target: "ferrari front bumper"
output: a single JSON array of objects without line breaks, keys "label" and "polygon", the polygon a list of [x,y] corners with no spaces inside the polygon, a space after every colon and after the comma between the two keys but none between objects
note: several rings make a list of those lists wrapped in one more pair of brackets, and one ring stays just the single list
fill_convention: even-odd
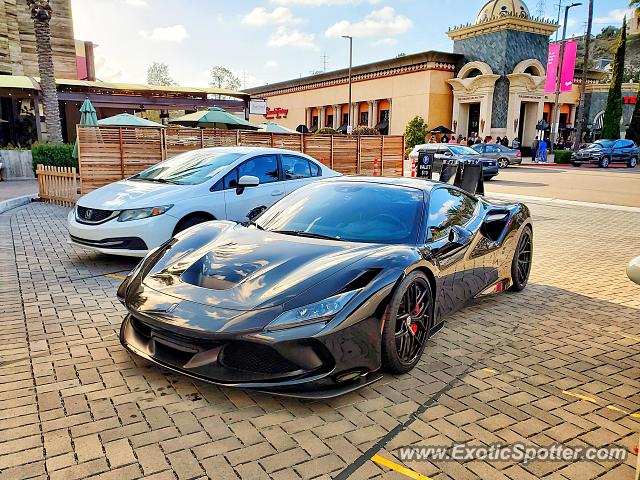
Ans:
[{"label": "ferrari front bumper", "polygon": [[[331,398],[365,386],[381,378],[376,372],[380,366],[380,353],[375,341],[371,343],[371,332],[379,331],[379,321],[373,318],[359,322],[347,329],[315,336],[309,327],[279,332],[258,332],[233,335],[216,335],[209,332],[199,337],[190,332],[186,335],[176,333],[175,329],[163,329],[161,323],[127,314],[121,328],[120,337],[122,345],[133,353],[164,367],[206,382],[232,387],[238,387],[303,398]],[[362,345],[368,346],[363,352]]]}]

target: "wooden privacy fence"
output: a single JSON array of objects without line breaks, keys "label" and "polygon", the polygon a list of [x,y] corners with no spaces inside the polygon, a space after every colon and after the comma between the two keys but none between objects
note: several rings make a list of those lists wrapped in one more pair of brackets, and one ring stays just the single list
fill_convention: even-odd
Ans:
[{"label": "wooden privacy fence", "polygon": [[303,152],[341,173],[351,175],[366,175],[403,176],[404,136],[366,136],[291,134],[284,134],[196,128],[145,128],[100,126],[96,127],[78,126],[79,165],[82,194],[99,187],[128,177],[163,160],[194,149],[222,146],[251,146],[279,148]]},{"label": "wooden privacy fence", "polygon": [[66,167],[46,166],[39,164],[36,170],[39,188],[39,196],[42,200],[59,205],[68,206],[73,206],[77,199],[77,176],[75,167]]}]

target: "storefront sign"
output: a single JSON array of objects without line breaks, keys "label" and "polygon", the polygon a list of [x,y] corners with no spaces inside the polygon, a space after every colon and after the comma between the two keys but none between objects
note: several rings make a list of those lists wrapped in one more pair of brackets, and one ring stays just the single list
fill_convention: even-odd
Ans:
[{"label": "storefront sign", "polygon": [[251,99],[249,107],[250,111],[250,114],[263,115],[267,114],[267,104],[266,100],[262,99]]},{"label": "storefront sign", "polygon": [[485,97],[478,95],[474,95],[476,96],[463,96],[458,99],[460,103],[475,102],[480,101]]},{"label": "storefront sign", "polygon": [[540,95],[531,95],[523,94],[525,95],[520,95],[520,99],[523,100],[533,100],[538,101],[542,99],[543,97]]},{"label": "storefront sign", "polygon": [[266,109],[266,113],[263,114],[265,118],[269,120],[274,119],[287,118],[288,113],[288,109],[284,109],[279,107],[272,109],[268,107]]}]

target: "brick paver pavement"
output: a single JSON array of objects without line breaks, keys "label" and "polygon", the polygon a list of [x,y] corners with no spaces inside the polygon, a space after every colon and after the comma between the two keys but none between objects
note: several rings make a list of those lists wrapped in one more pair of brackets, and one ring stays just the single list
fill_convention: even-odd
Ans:
[{"label": "brick paver pavement", "polygon": [[[481,445],[521,441],[535,446],[563,442],[572,445],[620,445],[632,451],[638,440],[640,419],[629,414],[640,411],[640,289],[627,279],[623,269],[630,258],[639,254],[640,214],[591,208],[531,205],[535,223],[535,253],[531,284],[522,294],[505,294],[482,299],[448,319],[446,327],[430,341],[421,363],[408,375],[386,378],[370,387],[331,401],[304,401],[212,386],[169,373],[128,354],[120,345],[116,334],[124,313],[114,294],[119,281],[104,274],[126,272],[135,262],[89,253],[66,244],[65,208],[43,204],[34,204],[0,214],[0,479],[36,478],[69,479],[92,477],[122,480],[137,478],[294,479],[329,478],[407,478],[369,460],[374,453],[400,464],[395,448],[407,445],[449,445],[456,440]],[[632,453],[625,463],[598,462],[513,464],[508,462],[404,462],[405,466],[434,479],[586,479],[631,480],[636,459]]]}]

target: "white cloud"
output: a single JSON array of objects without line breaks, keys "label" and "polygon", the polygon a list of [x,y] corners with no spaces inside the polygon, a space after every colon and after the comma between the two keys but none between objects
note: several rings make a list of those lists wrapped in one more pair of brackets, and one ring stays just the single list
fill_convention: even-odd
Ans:
[{"label": "white cloud", "polygon": [[361,21],[353,23],[346,20],[341,21],[328,28],[324,34],[328,37],[338,37],[344,35],[350,35],[354,37],[381,36],[397,35],[405,32],[411,28],[413,24],[411,20],[405,16],[397,13],[394,8],[386,6],[381,9],[373,11]]},{"label": "white cloud", "polygon": [[283,24],[292,25],[302,23],[302,19],[294,17],[290,9],[283,7],[279,7],[270,12],[263,7],[256,7],[241,20],[243,24],[258,26],[270,24]]},{"label": "white cloud", "polygon": [[265,68],[275,68],[278,66],[278,62],[274,61],[270,60],[272,61],[267,61],[265,64]]},{"label": "white cloud", "polygon": [[176,26],[162,27],[156,27],[151,32],[144,30],[139,31],[139,34],[144,37],[159,41],[180,43],[190,36],[189,35],[184,25],[174,25]]},{"label": "white cloud", "polygon": [[95,56],[95,66],[97,79],[108,82],[129,82],[133,79],[132,75],[121,66],[110,58],[108,58],[96,51]]},{"label": "white cloud", "polygon": [[148,5],[147,1],[145,0],[125,0],[125,3],[132,6],[139,7],[147,7]]},{"label": "white cloud", "polygon": [[398,44],[398,40],[397,40],[393,38],[381,38],[383,39],[376,40],[370,43],[370,45],[374,47],[383,46],[393,46]]},{"label": "white cloud", "polygon": [[601,17],[597,17],[594,19],[594,23],[599,24],[614,25],[618,26],[622,23],[623,19],[626,15],[628,21],[633,18],[633,11],[628,9],[614,9],[609,11],[606,16]]},{"label": "white cloud", "polygon": [[306,33],[296,29],[290,29],[283,26],[277,28],[276,33],[273,33],[269,39],[269,46],[280,47],[296,47],[317,49],[318,48],[315,43],[315,35],[311,33]]},{"label": "white cloud", "polygon": [[271,3],[279,5],[296,6],[331,6],[354,5],[360,4],[364,2],[371,4],[377,4],[381,2],[381,0],[271,0]]}]

